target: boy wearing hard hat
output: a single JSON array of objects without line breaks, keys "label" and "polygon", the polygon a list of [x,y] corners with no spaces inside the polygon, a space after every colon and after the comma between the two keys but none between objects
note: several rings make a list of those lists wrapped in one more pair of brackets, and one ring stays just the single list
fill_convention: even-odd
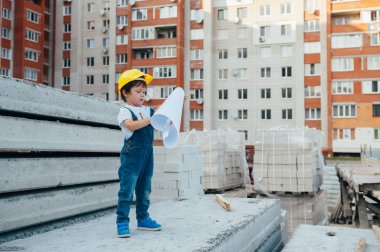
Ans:
[{"label": "boy wearing hard hat", "polygon": [[118,172],[120,181],[120,190],[118,194],[117,217],[117,229],[118,237],[130,237],[129,220],[130,207],[132,203],[134,190],[136,197],[136,206],[137,228],[141,230],[161,230],[161,225],[151,219],[148,213],[150,202],[149,198],[151,191],[151,180],[153,173],[153,128],[150,124],[150,118],[154,112],[153,108],[142,105],[144,101],[147,86],[153,79],[153,77],[136,69],[132,69],[123,72],[118,81],[118,91],[126,105],[120,109],[118,116],[118,123],[124,135],[124,143],[120,155],[121,165]]}]

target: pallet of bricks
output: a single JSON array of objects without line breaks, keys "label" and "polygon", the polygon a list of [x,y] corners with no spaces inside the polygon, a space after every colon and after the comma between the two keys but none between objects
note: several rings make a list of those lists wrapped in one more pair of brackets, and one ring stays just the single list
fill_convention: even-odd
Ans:
[{"label": "pallet of bricks", "polygon": [[249,181],[247,163],[245,157],[245,148],[243,140],[243,136],[241,132],[230,130],[200,131],[194,131],[185,133],[181,133],[180,138],[180,145],[195,145],[200,146],[203,166],[203,188],[205,192],[221,192],[229,189],[241,187],[244,183],[245,180]]},{"label": "pallet of bricks", "polygon": [[255,189],[259,191],[282,193],[289,192],[295,194],[306,193],[312,195],[319,190],[319,188],[322,183],[324,162],[321,150],[321,135],[320,131],[314,129],[304,128],[282,129],[256,130],[255,139],[254,173]]}]

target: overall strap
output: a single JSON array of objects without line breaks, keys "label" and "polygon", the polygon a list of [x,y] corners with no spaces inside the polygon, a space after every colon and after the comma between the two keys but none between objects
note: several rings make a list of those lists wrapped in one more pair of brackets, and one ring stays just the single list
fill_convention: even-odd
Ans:
[{"label": "overall strap", "polygon": [[151,106],[150,109],[150,116],[152,117],[155,111]]},{"label": "overall strap", "polygon": [[129,110],[132,116],[132,120],[135,121],[139,120],[138,119],[137,117],[130,108],[126,107],[124,108],[127,108]]}]

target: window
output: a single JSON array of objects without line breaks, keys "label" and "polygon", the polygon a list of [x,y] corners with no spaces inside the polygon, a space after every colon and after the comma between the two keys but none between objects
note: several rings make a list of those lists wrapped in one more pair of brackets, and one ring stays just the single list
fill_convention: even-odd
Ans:
[{"label": "window", "polygon": [[371,55],[373,56],[368,56],[367,59],[367,66],[368,70],[380,70],[380,55]]},{"label": "window", "polygon": [[37,23],[39,23],[40,15],[38,13],[28,10],[27,11],[27,20],[31,22],[39,24]]},{"label": "window", "polygon": [[106,38],[102,38],[102,44],[103,48],[109,48],[109,39],[107,36]]},{"label": "window", "polygon": [[350,34],[346,35],[332,35],[331,40],[332,45],[331,45],[333,49],[336,48],[347,48],[358,47],[362,47],[363,43],[362,42],[362,35],[360,34]]},{"label": "window", "polygon": [[248,89],[238,89],[238,99],[243,100],[248,99]]},{"label": "window", "polygon": [[64,58],[63,61],[63,68],[69,68],[71,66],[71,62],[70,58]]},{"label": "window", "polygon": [[177,56],[176,51],[177,53],[177,48],[174,46],[171,46],[167,47],[158,47],[157,50],[157,58],[173,58]]},{"label": "window", "polygon": [[70,86],[70,76],[62,76],[62,86]]},{"label": "window", "polygon": [[95,5],[94,3],[87,3],[87,12],[90,12],[94,11],[95,7],[94,9]]},{"label": "window", "polygon": [[270,14],[270,5],[261,5],[260,8],[260,16],[269,16]]},{"label": "window", "polygon": [[284,24],[286,25],[281,25],[281,36],[287,36],[291,35],[291,25],[289,24]]},{"label": "window", "polygon": [[71,50],[71,42],[69,41],[64,41],[63,48],[63,50]]},{"label": "window", "polygon": [[292,88],[282,88],[282,98],[292,98]]},{"label": "window", "polygon": [[371,11],[371,21],[374,22],[380,22],[380,10],[375,10]]},{"label": "window", "polygon": [[271,89],[269,88],[264,88],[266,89],[261,89],[261,99],[270,99],[271,97]]},{"label": "window", "polygon": [[26,59],[36,62],[38,61],[38,53],[40,52],[33,50],[29,49],[25,49],[25,59]]},{"label": "window", "polygon": [[24,71],[24,79],[35,81],[37,81],[38,73],[38,71],[33,69],[27,68],[25,68]]},{"label": "window", "polygon": [[116,64],[127,64],[128,57],[126,53],[122,53],[120,54],[116,54]]},{"label": "window", "polygon": [[371,36],[371,46],[376,46],[380,45],[380,32],[375,32],[377,33],[372,33]]},{"label": "window", "polygon": [[219,40],[223,40],[228,39],[228,30],[226,29],[220,29],[216,30],[216,39]]},{"label": "window", "polygon": [[69,23],[65,23],[64,26],[64,32],[67,33],[71,32],[71,24]]},{"label": "window", "polygon": [[[147,20],[147,10],[146,8],[143,8],[139,9],[132,9],[132,21]],[[122,23],[125,24],[127,23]],[[127,17],[126,15],[125,17]],[[162,18],[161,16],[160,18]],[[161,14],[161,11],[160,12]]]},{"label": "window", "polygon": [[373,104],[373,117],[380,117],[380,104]]},{"label": "window", "polygon": [[270,35],[270,26],[261,26],[260,29],[260,36],[263,37],[269,37]]},{"label": "window", "polygon": [[248,110],[244,109],[240,110],[238,110],[238,119],[244,120],[248,119]]},{"label": "window", "polygon": [[234,73],[233,73],[236,78],[236,79],[240,80],[244,80],[248,79],[248,69],[246,68],[239,68],[234,70]]},{"label": "window", "polygon": [[244,27],[243,28],[239,28],[237,29],[238,39],[244,39],[248,38],[248,28]]},{"label": "window", "polygon": [[218,80],[227,80],[228,78],[228,69],[218,69]]},{"label": "window", "polygon": [[116,19],[116,25],[119,26],[126,26],[128,23],[128,16],[124,15],[125,16],[117,16]]},{"label": "window", "polygon": [[304,45],[304,52],[305,54],[312,53],[320,53],[320,42],[305,42]]},{"label": "window", "polygon": [[191,110],[190,112],[190,116],[191,120],[203,120],[203,110]]},{"label": "window", "polygon": [[380,93],[380,80],[370,80],[366,81],[363,81],[362,84],[362,90],[363,94],[376,94]]},{"label": "window", "polygon": [[350,17],[346,17],[344,16],[342,17],[337,17],[333,18],[333,23],[336,25],[344,25],[351,24],[352,22],[351,18]]},{"label": "window", "polygon": [[87,57],[87,66],[92,67],[90,66],[94,66],[94,57]]},{"label": "window", "polygon": [[203,49],[194,49],[190,51],[191,60],[203,60]]},{"label": "window", "polygon": [[281,4],[281,14],[283,15],[287,14],[291,14],[291,4],[289,3],[285,3]]},{"label": "window", "polygon": [[10,9],[2,8],[2,17],[6,19],[11,19],[11,12],[8,10]]},{"label": "window", "polygon": [[350,57],[346,57],[348,58],[336,58],[332,59],[332,70],[333,72],[342,71],[353,71],[354,69],[354,59]]},{"label": "window", "polygon": [[228,14],[227,9],[219,9],[218,12],[218,17],[217,15],[218,20],[224,20],[228,18]]},{"label": "window", "polygon": [[263,58],[270,58],[271,56],[271,47],[269,46],[267,47],[260,47],[260,57]]},{"label": "window", "polygon": [[244,7],[245,8],[238,8],[237,11],[237,16],[240,18],[247,18],[248,14],[248,8]]},{"label": "window", "polygon": [[10,39],[11,38],[10,33],[10,29],[6,28],[7,27],[2,27],[2,31],[1,29],[2,33],[1,31],[2,38]]},{"label": "window", "polygon": [[202,29],[191,29],[190,33],[191,31],[190,36],[191,40],[200,40],[204,38],[204,30]]},{"label": "window", "polygon": [[26,29],[25,32],[25,37],[26,39],[34,42],[38,42],[39,37],[39,33],[29,29]]},{"label": "window", "polygon": [[333,131],[333,139],[336,140],[354,140],[355,138],[355,129],[353,128],[334,128]]},{"label": "window", "polygon": [[374,131],[374,140],[380,140],[380,128],[375,128]]},{"label": "window", "polygon": [[320,0],[304,0],[304,9],[310,13],[312,13],[316,10],[319,10],[319,4]]},{"label": "window", "polygon": [[312,63],[314,64],[305,64],[304,71],[305,69],[305,76],[310,76],[319,75],[319,71],[320,65],[316,63]]},{"label": "window", "polygon": [[321,118],[321,109],[319,108],[306,108],[305,111],[305,120],[320,120]]},{"label": "window", "polygon": [[261,69],[261,78],[267,78],[271,77],[271,68],[269,67],[264,67],[262,68]]},{"label": "window", "polygon": [[128,0],[118,0],[118,2],[117,6],[120,7],[124,7],[128,6]]},{"label": "window", "polygon": [[261,119],[266,120],[270,120],[271,118],[271,109],[262,109],[261,112]]},{"label": "window", "polygon": [[95,40],[93,39],[87,39],[86,42],[86,48],[91,49],[95,47]]},{"label": "window", "polygon": [[173,6],[169,6],[161,7],[160,10],[160,17],[161,19],[168,18],[176,18],[177,16],[177,6],[175,5]]},{"label": "window", "polygon": [[304,31],[307,32],[315,32],[320,31],[319,20],[309,20],[305,21],[304,27]]},{"label": "window", "polygon": [[305,89],[305,98],[312,98],[321,97],[321,86],[306,86]]},{"label": "window", "polygon": [[94,84],[94,75],[87,75],[86,78],[86,84]]},{"label": "window", "polygon": [[104,18],[103,23],[102,27],[104,28],[108,28],[106,29],[110,28],[110,19],[105,19]]},{"label": "window", "polygon": [[11,58],[11,49],[3,48],[1,48],[1,58],[8,59],[10,60]]},{"label": "window", "polygon": [[102,74],[102,84],[109,84],[109,74]]},{"label": "window", "polygon": [[137,40],[152,39],[153,37],[153,33],[150,33],[148,28],[144,27],[140,28],[132,28],[132,40]]},{"label": "window", "polygon": [[190,90],[190,100],[204,99],[203,98],[203,89],[192,89],[194,90]]},{"label": "window", "polygon": [[227,120],[228,118],[228,110],[219,110],[218,113],[219,114],[218,119],[221,120]]},{"label": "window", "polygon": [[353,81],[333,81],[332,86],[332,94],[353,94]]},{"label": "window", "polygon": [[128,44],[128,35],[124,34],[125,35],[116,35],[116,45],[124,45]]},{"label": "window", "polygon": [[66,16],[71,15],[71,6],[63,6],[63,16]]},{"label": "window", "polygon": [[191,69],[190,78],[192,80],[203,80],[203,69]]},{"label": "window", "polygon": [[161,87],[157,87],[159,93],[158,95],[159,99],[164,99],[168,98],[170,94],[174,91],[175,87],[176,86],[163,86]]},{"label": "window", "polygon": [[238,48],[238,59],[243,59],[247,58],[247,48]]},{"label": "window", "polygon": [[286,66],[288,67],[282,67],[282,77],[291,77],[292,75],[292,67],[290,66]]},{"label": "window", "polygon": [[102,65],[107,66],[109,65],[109,56],[103,56],[102,59]]},{"label": "window", "polygon": [[227,100],[228,98],[228,89],[222,89],[218,91],[219,95],[220,96],[218,96],[220,100]]},{"label": "window", "polygon": [[282,109],[282,119],[284,119],[288,120],[292,119],[292,109]]},{"label": "window", "polygon": [[247,140],[248,140],[248,131],[246,130],[238,130],[238,132],[244,133],[244,139]]},{"label": "window", "polygon": [[153,67],[153,77],[156,78],[176,78],[176,66],[168,66],[164,67]]},{"label": "window", "polygon": [[356,105],[354,104],[333,104],[333,117],[336,118],[345,118],[356,117]]},{"label": "window", "polygon": [[9,72],[9,68],[1,68],[0,71],[0,75],[7,76],[9,77],[10,76]]},{"label": "window", "polygon": [[87,30],[90,31],[95,30],[95,21],[87,21]]},{"label": "window", "polygon": [[228,50],[226,49],[219,49],[218,52],[218,58],[221,59],[228,59]]},{"label": "window", "polygon": [[284,57],[291,57],[293,54],[293,47],[291,45],[287,45],[285,46],[281,46],[281,56]]}]

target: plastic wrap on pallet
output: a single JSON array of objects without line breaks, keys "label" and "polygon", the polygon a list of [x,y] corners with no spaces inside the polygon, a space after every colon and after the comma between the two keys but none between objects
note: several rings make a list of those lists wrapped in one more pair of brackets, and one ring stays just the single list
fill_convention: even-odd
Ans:
[{"label": "plastic wrap on pallet", "polygon": [[274,128],[270,129],[258,129],[255,133],[255,141],[254,172],[255,189],[263,191],[296,192],[316,192],[322,183],[324,162],[322,154],[322,143],[321,132],[317,130],[308,128]]},{"label": "plastic wrap on pallet", "polygon": [[202,155],[203,169],[203,189],[206,191],[211,190],[215,190],[215,191],[240,187],[245,184],[249,183],[248,167],[245,155],[245,146],[242,133],[234,130],[225,130],[199,131],[191,130],[193,131],[181,133],[180,136],[179,145],[195,145],[200,146]]}]

